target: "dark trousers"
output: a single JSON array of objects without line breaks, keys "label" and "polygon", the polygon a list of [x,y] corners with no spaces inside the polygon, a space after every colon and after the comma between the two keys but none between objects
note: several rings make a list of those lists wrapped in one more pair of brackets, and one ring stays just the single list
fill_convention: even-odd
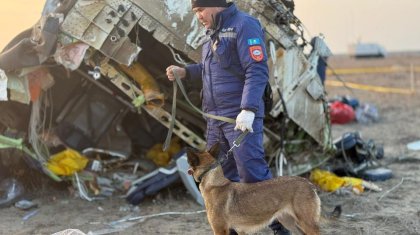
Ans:
[{"label": "dark trousers", "polygon": [[[218,157],[220,158],[224,158],[222,167],[225,177],[234,182],[252,183],[267,180],[273,178],[265,158],[263,143],[263,118],[255,118],[253,125],[253,133],[249,133],[241,142],[239,147],[233,148],[233,155],[232,153],[227,156],[226,154],[232,147],[234,140],[243,132],[239,131],[234,131],[234,124],[227,123],[211,119],[208,120],[207,125],[207,149],[210,149],[214,144],[219,143],[221,151]],[[274,221],[269,227],[275,231],[280,230],[284,230],[284,228],[278,221]],[[235,234],[237,233],[231,230],[231,234]]]},{"label": "dark trousers", "polygon": [[253,124],[253,128],[254,132],[247,134],[238,147],[233,148],[233,152],[227,156],[225,155],[231,147],[235,139],[242,133],[240,130],[236,131],[234,129],[234,124],[213,120],[212,119],[208,121],[207,130],[207,147],[208,149],[216,143],[220,143],[220,155],[217,157],[225,158],[222,165],[225,177],[234,182],[239,182],[250,183],[262,181],[273,178],[265,158],[263,144],[263,122],[262,118],[256,118]]}]

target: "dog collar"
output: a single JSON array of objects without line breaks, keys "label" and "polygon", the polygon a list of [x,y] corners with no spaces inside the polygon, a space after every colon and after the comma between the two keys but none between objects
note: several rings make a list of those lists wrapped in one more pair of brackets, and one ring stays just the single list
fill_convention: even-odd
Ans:
[{"label": "dog collar", "polygon": [[209,168],[205,170],[202,174],[197,177],[198,181],[199,182],[201,183],[203,177],[211,170],[215,169],[219,164],[219,162],[217,161],[215,162],[211,165],[210,166]]}]

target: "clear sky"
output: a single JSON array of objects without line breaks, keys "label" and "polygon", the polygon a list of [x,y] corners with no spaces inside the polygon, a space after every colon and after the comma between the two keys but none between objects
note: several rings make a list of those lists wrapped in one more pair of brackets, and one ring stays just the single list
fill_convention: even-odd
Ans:
[{"label": "clear sky", "polygon": [[[303,22],[311,36],[322,33],[326,36],[326,40],[334,54],[346,53],[348,44],[359,41],[364,42],[373,42],[381,44],[388,51],[420,51],[420,0],[295,0],[296,8],[295,13]],[[0,49],[16,35],[27,28],[31,27],[41,16],[42,8],[44,4],[45,0],[1,0],[0,7]]]},{"label": "clear sky", "polygon": [[43,0],[0,0],[0,50],[15,36],[26,29],[32,27],[37,21],[41,15],[43,6],[45,1]]},{"label": "clear sky", "polygon": [[420,51],[420,0],[295,0],[296,8],[295,13],[302,21],[312,36],[322,33],[326,36],[326,40],[334,54],[346,53],[348,44],[358,42],[356,41],[380,43],[388,51]]}]

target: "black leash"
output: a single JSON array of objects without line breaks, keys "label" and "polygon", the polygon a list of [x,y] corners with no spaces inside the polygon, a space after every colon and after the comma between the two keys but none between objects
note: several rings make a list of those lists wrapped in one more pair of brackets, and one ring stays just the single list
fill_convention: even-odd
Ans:
[{"label": "black leash", "polygon": [[222,164],[220,163],[222,162],[216,161],[215,162],[211,164],[209,168],[207,169],[197,177],[198,182],[201,183],[203,177],[210,171],[214,169],[218,166]]}]

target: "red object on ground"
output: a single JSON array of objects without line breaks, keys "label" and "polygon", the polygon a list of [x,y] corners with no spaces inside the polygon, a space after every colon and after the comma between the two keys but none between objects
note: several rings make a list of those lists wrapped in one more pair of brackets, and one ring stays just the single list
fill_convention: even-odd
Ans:
[{"label": "red object on ground", "polygon": [[330,106],[330,115],[331,123],[334,124],[345,124],[351,122],[355,119],[355,113],[352,107],[339,101],[334,101]]}]

